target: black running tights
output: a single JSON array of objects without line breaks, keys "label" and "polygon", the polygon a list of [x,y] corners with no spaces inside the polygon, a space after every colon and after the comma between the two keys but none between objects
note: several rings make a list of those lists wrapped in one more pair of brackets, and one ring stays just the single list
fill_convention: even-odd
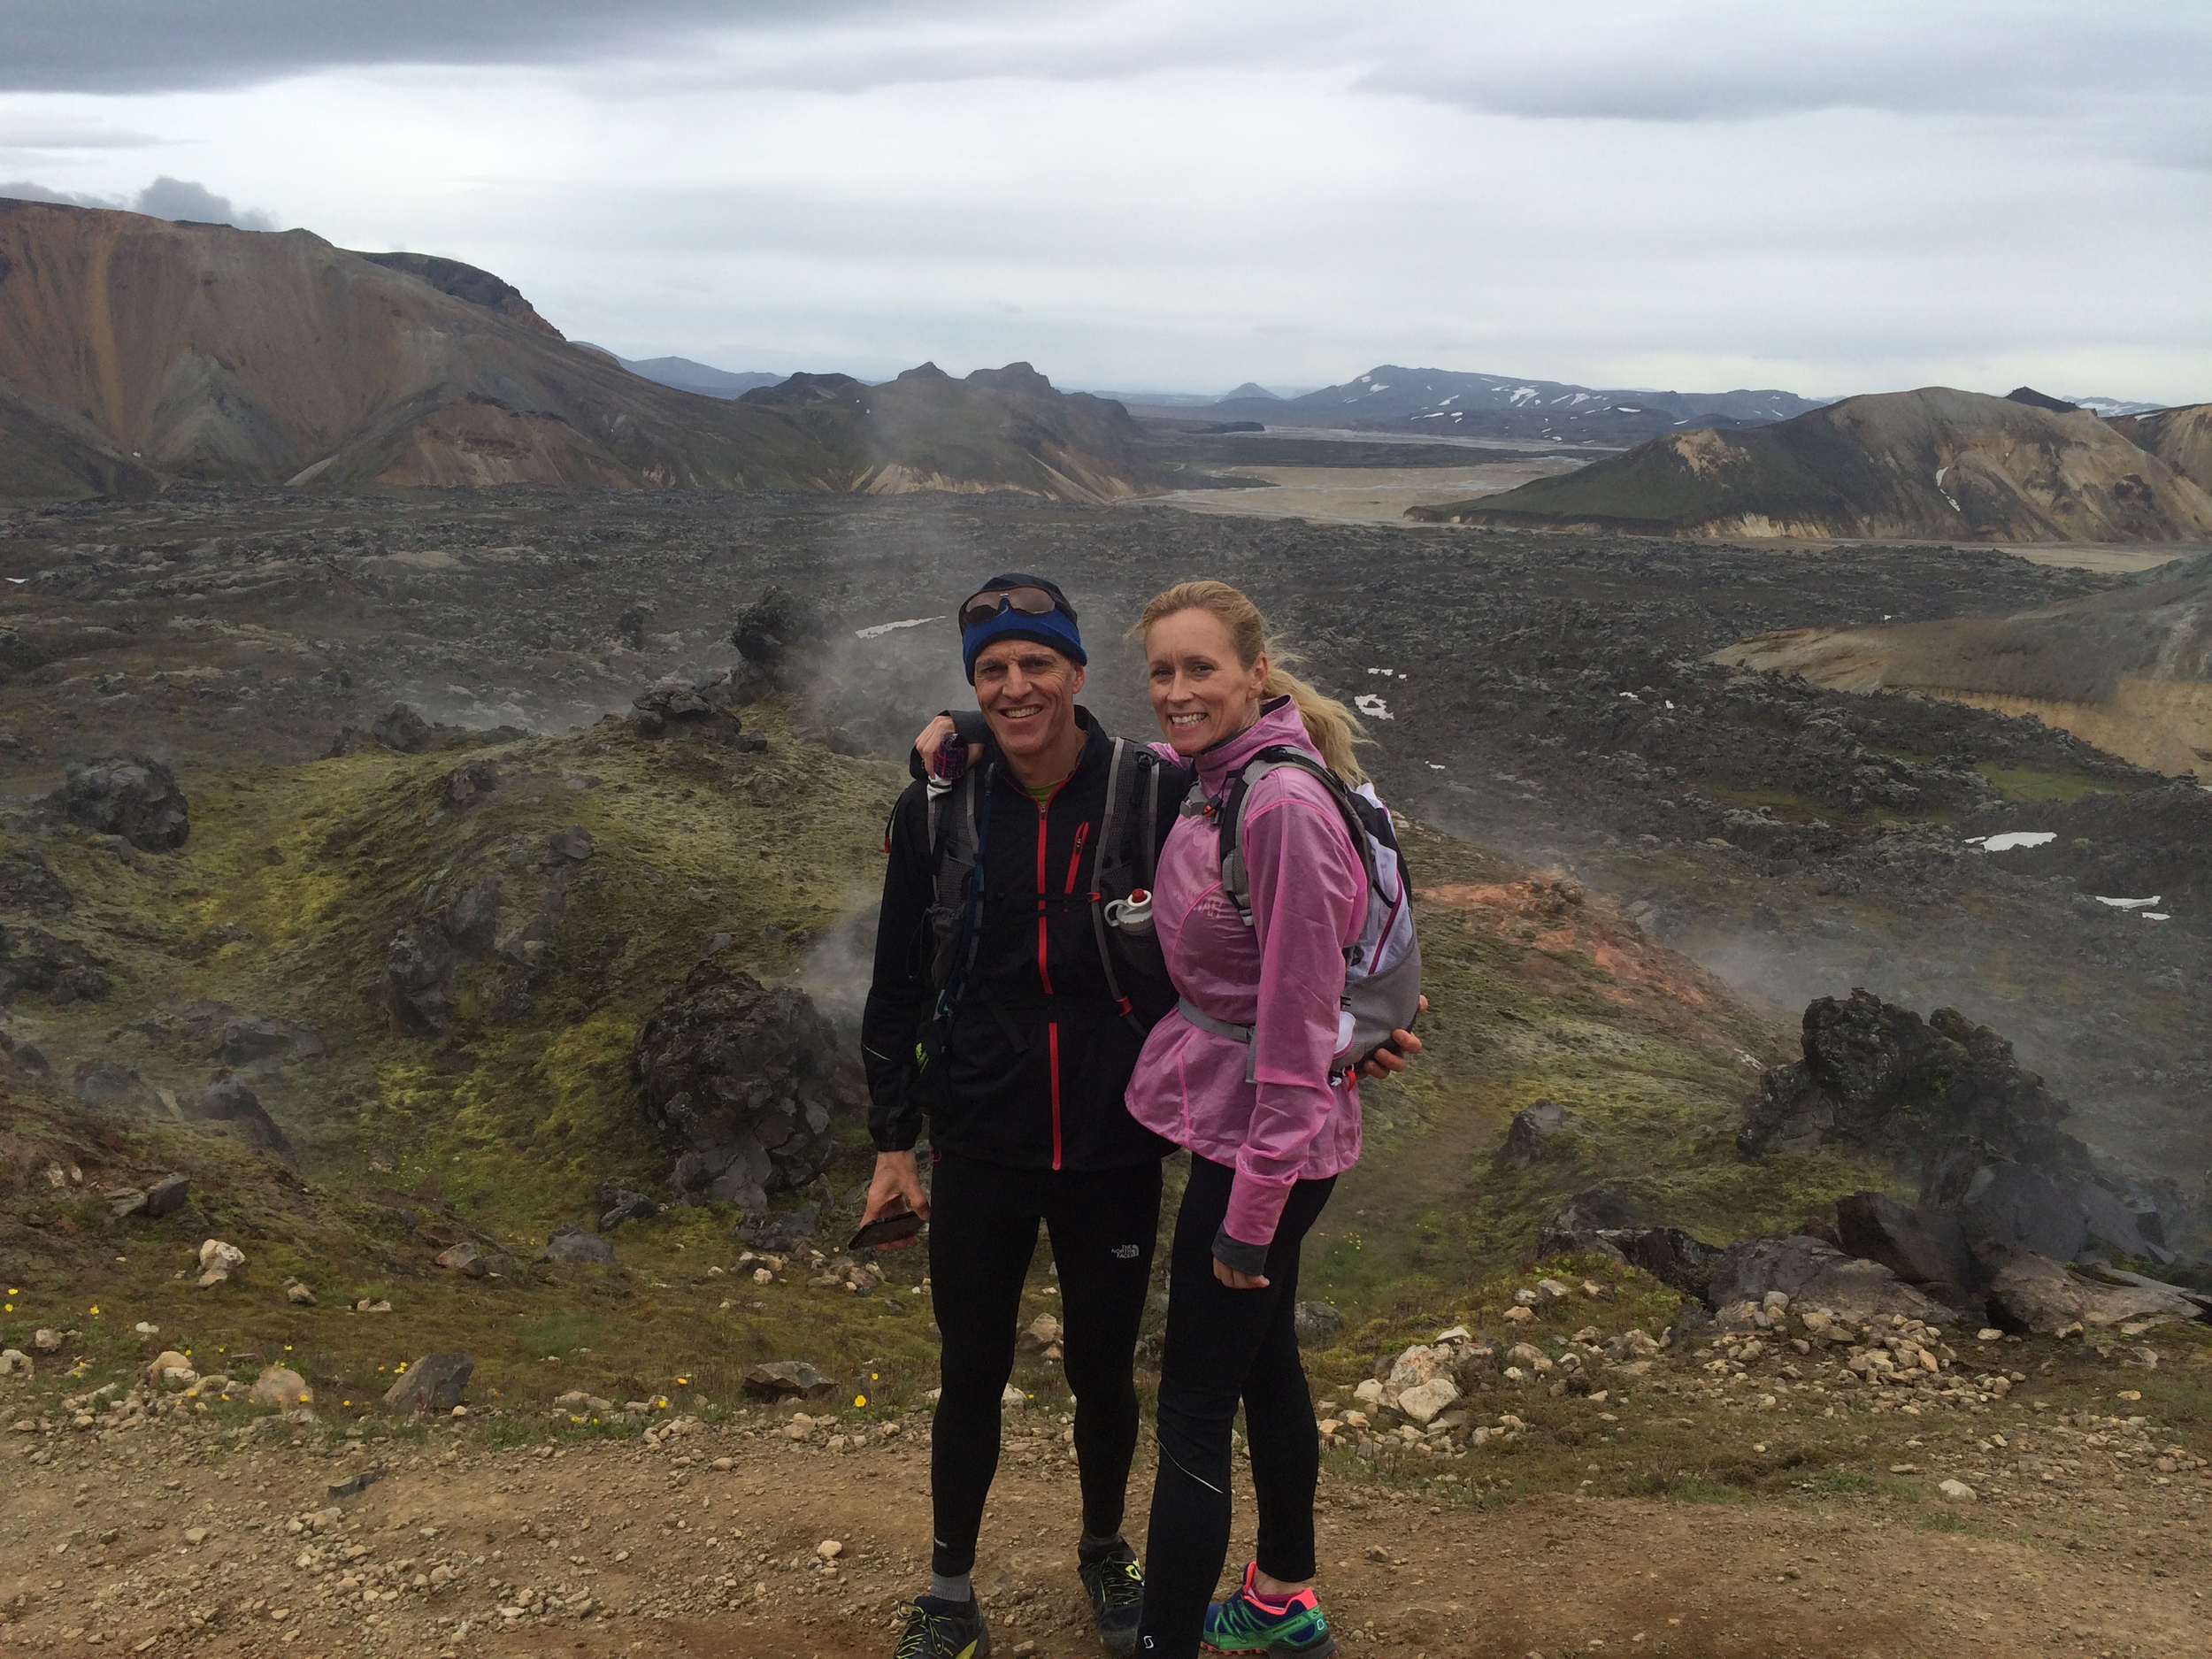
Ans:
[{"label": "black running tights", "polygon": [[1256,1559],[1261,1572],[1290,1583],[1311,1578],[1316,1571],[1313,1508],[1318,1470],[1317,1431],[1294,1326],[1301,1244],[1327,1201],[1334,1180],[1299,1181],[1289,1195],[1266,1258],[1266,1288],[1229,1289],[1214,1276],[1212,1244],[1228,1208],[1232,1170],[1194,1155],[1172,1245],[1169,1312],[1158,1403],[1159,1458],[1144,1560],[1147,1585],[1139,1651],[1144,1659],[1190,1659],[1199,1649],[1205,1608],[1223,1568],[1231,1533],[1232,1430],[1241,1401],[1259,1519]]},{"label": "black running tights", "polygon": [[941,1336],[941,1395],[935,1410],[932,1454],[934,1573],[954,1577],[972,1571],[985,1504],[1000,1455],[1001,1396],[1010,1376],[1022,1290],[1041,1223],[1047,1229],[1058,1272],[1064,1372],[1076,1401],[1074,1432],[1085,1532],[1111,1536],[1121,1528],[1140,1417],[1132,1372],[1159,1219],[1162,1171],[1156,1161],[1124,1170],[1083,1172],[1013,1169],[940,1154],[933,1169],[929,1251],[933,1308]]}]

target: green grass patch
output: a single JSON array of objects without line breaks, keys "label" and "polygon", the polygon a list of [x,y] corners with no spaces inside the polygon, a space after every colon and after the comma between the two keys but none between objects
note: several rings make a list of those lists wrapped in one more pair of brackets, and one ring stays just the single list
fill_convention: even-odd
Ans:
[{"label": "green grass patch", "polygon": [[2025,804],[2075,802],[2089,795],[2128,793],[2123,786],[2109,779],[2085,774],[2028,767],[2007,766],[1993,761],[1977,762],[1975,770],[2001,791],[2008,799]]}]

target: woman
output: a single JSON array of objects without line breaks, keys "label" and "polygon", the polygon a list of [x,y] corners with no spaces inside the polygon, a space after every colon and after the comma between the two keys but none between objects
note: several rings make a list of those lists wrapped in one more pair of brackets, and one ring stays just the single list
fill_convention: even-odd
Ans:
[{"label": "woman", "polygon": [[[1191,1175],[1176,1227],[1158,1413],[1159,1457],[1146,1557],[1148,1581],[1138,1650],[1148,1659],[1186,1659],[1200,1647],[1320,1659],[1336,1648],[1312,1587],[1318,1436],[1293,1327],[1301,1243],[1362,1143],[1356,1079],[1335,1075],[1347,948],[1358,941],[1366,910],[1366,872],[1335,801],[1310,772],[1283,764],[1252,783],[1242,806],[1238,841],[1248,878],[1249,923],[1224,889],[1214,817],[1186,811],[1164,846],[1154,886],[1153,917],[1182,1006],[1150,1033],[1126,1095],[1132,1116],[1192,1153]],[[1218,803],[1245,764],[1271,745],[1301,748],[1356,785],[1363,777],[1352,751],[1359,729],[1350,712],[1271,662],[1262,615],[1240,592],[1216,580],[1173,586],[1148,603],[1141,622],[1153,708],[1171,746],[1197,771],[1205,799]],[[1235,1594],[1209,1605],[1230,1540],[1232,1424],[1241,1400],[1260,1518],[1256,1552]]]}]

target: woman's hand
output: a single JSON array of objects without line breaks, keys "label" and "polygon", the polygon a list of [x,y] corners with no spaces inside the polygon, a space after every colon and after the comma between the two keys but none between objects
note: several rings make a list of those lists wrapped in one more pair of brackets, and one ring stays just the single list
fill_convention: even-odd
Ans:
[{"label": "woman's hand", "polygon": [[1246,1290],[1268,1287],[1270,1281],[1265,1276],[1244,1272],[1228,1266],[1216,1257],[1212,1263],[1215,1276],[1219,1282],[1231,1289]]},{"label": "woman's hand", "polygon": [[[1358,1068],[1357,1075],[1370,1079],[1379,1079],[1406,1069],[1410,1056],[1422,1051],[1424,1044],[1409,1030],[1401,1029],[1392,1032],[1392,1042],[1399,1052],[1394,1054],[1389,1048],[1379,1048]],[[1426,1012],[1431,1005],[1424,995],[1419,1002],[1420,1011]]]}]

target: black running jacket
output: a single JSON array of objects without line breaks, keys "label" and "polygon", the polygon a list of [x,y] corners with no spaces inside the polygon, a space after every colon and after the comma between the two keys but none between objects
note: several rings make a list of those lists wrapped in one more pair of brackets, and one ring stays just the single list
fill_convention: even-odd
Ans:
[{"label": "black running jacket", "polygon": [[[917,1079],[914,1048],[938,999],[928,976],[934,940],[927,918],[935,887],[925,783],[910,784],[892,817],[872,983],[862,1023],[872,1137],[879,1151],[910,1150],[926,1114],[933,1147],[975,1160],[1013,1167],[1079,1171],[1120,1169],[1165,1156],[1173,1147],[1131,1118],[1123,1099],[1148,1025],[1173,1003],[1171,987],[1129,1020],[1110,993],[1085,891],[1104,808],[1111,738],[1086,710],[1076,711],[1087,740],[1076,767],[1045,805],[1032,800],[1001,764],[988,797],[981,927],[934,1075]],[[1171,764],[1162,770],[1153,849],[1163,844],[1195,774]]]}]

